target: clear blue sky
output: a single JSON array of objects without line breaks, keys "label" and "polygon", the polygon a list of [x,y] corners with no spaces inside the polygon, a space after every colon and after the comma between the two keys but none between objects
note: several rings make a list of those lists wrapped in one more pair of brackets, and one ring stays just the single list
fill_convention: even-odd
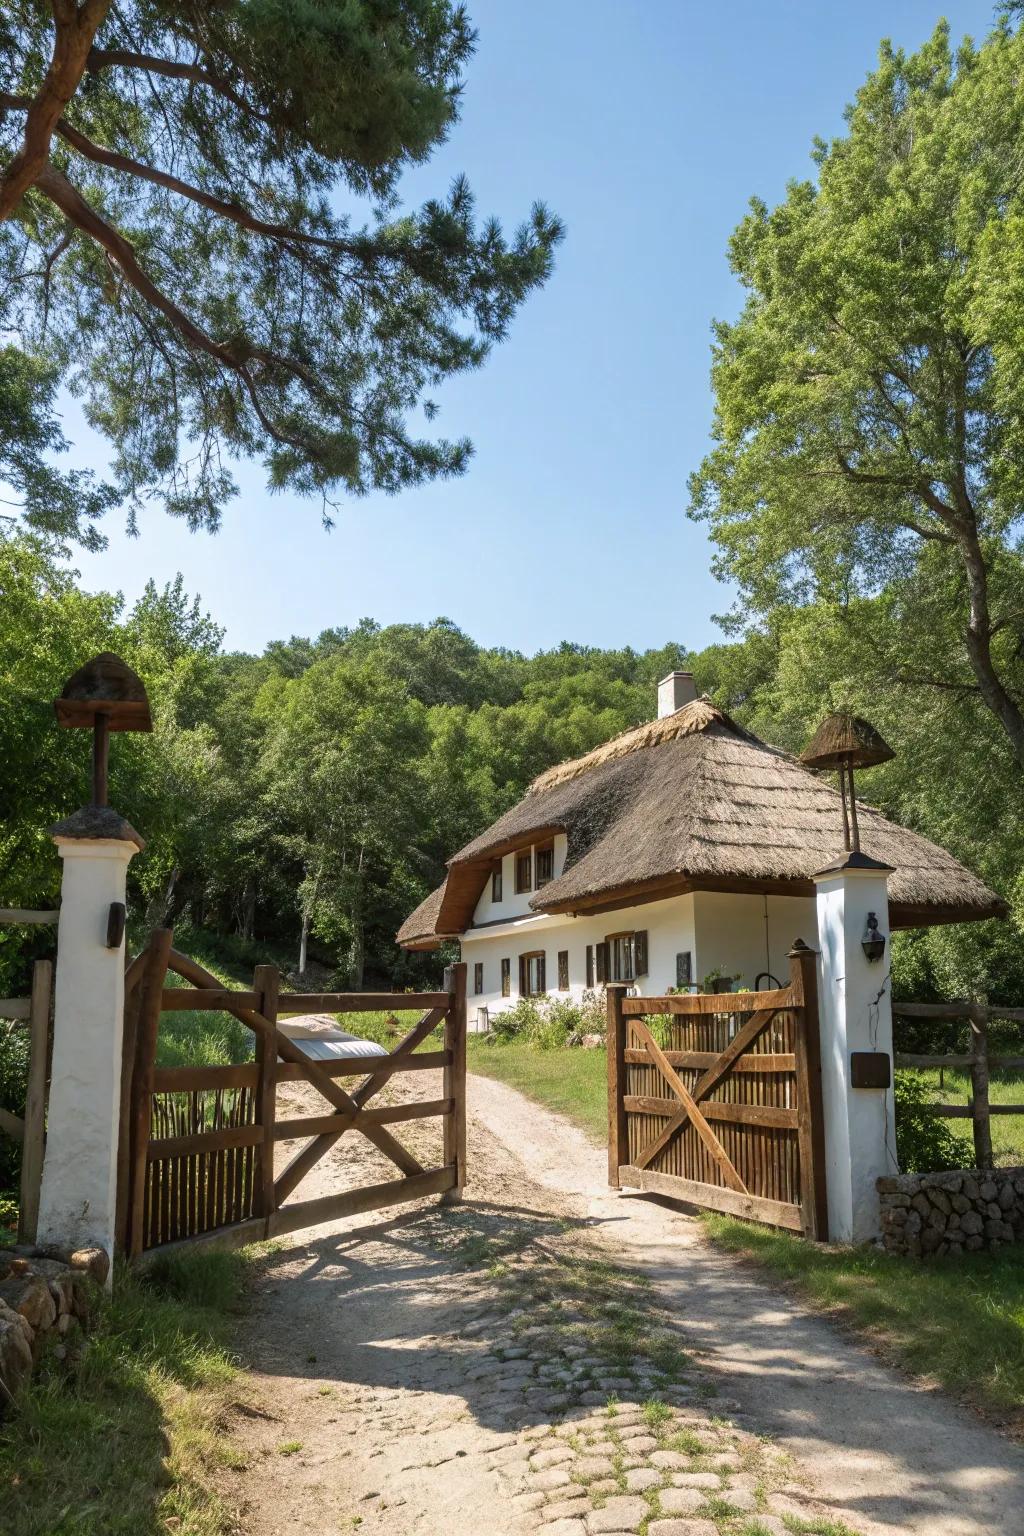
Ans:
[{"label": "clear blue sky", "polygon": [[[258,650],[269,640],[359,621],[425,621],[445,613],[478,640],[531,652],[563,640],[642,649],[674,639],[696,648],[719,637],[712,615],[730,607],[730,593],[712,578],[705,531],[685,519],[686,478],[706,449],[711,412],[708,379],[710,320],[735,313],[739,293],[726,265],[725,244],[752,194],[777,202],[789,178],[809,175],[811,138],[842,131],[842,108],[873,64],[881,36],[916,47],[942,13],[926,0],[865,0],[841,7],[816,0],[735,0],[729,5],[680,0],[469,0],[480,43],[469,70],[462,120],[432,163],[407,177],[407,195],[414,202],[445,188],[455,172],[467,172],[481,210],[514,225],[538,197],[562,215],[568,231],[551,283],[530,301],[484,369],[441,391],[440,431],[471,436],[477,451],[465,478],[404,493],[344,501],[333,533],[322,531],[317,504],[266,494],[259,465],[241,467],[241,489],[217,535],[196,535],[154,509],[143,515],[140,538],[130,541],[111,520],[107,552],[75,560],[88,589],[121,589],[131,601],[151,574],[161,584],[179,572],[227,631],[227,646]],[[945,9],[955,34],[984,35],[994,15],[991,0],[956,0]],[[103,447],[71,416],[76,461],[103,464]]]}]

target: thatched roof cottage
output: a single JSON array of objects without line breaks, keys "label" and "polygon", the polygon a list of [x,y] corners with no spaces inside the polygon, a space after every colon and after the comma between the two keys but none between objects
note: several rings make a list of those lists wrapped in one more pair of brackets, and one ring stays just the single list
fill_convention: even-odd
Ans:
[{"label": "thatched roof cottage", "polygon": [[[787,975],[786,953],[799,935],[813,942],[816,924],[812,877],[843,852],[843,813],[838,789],[786,753],[768,746],[705,698],[695,698],[691,675],[675,672],[659,686],[659,717],[537,777],[521,802],[450,859],[446,880],[403,923],[397,941],[408,948],[430,948],[447,939],[460,939],[469,969],[470,999],[494,1012],[523,992],[577,993],[610,980],[643,980],[643,991],[655,993],[718,976],[748,987]],[[857,802],[863,854],[892,867],[889,888],[891,926],[913,927],[986,918],[1004,912],[1000,899],[947,851]]]}]

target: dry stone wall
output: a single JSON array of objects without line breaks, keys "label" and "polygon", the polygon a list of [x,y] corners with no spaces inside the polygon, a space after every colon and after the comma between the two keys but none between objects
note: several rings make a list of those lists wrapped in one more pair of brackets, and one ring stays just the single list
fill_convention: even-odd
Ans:
[{"label": "dry stone wall", "polygon": [[73,1362],[80,1349],[95,1304],[99,1286],[107,1279],[108,1256],[100,1249],[86,1249],[68,1255],[22,1248],[0,1252],[0,1416],[27,1382],[44,1349],[57,1358]]},{"label": "dry stone wall", "polygon": [[886,1251],[918,1257],[954,1255],[1024,1241],[1024,1168],[1005,1168],[988,1171],[973,1170],[883,1177],[877,1181],[881,1209],[882,1245]]}]

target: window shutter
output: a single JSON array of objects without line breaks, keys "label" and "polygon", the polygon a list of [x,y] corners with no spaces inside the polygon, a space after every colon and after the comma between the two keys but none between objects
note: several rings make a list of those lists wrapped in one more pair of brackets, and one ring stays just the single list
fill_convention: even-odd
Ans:
[{"label": "window shutter", "polygon": [[589,990],[594,988],[594,952],[593,945],[587,944],[585,954],[585,965],[586,987]]},{"label": "window shutter", "polygon": [[596,980],[598,985],[606,984],[608,977],[609,945],[606,941],[595,945],[596,969]]},{"label": "window shutter", "polygon": [[634,936],[634,959],[635,973],[637,977],[648,975],[648,930],[637,930]]},{"label": "window shutter", "polygon": [[503,997],[508,997],[511,993],[511,961],[508,957],[501,960],[501,993]]},{"label": "window shutter", "polygon": [[546,993],[547,989],[546,982],[546,954],[541,953],[538,958],[538,977],[539,991],[541,994]]},{"label": "window shutter", "polygon": [[527,995],[528,989],[527,967],[528,963],[524,956],[520,956],[519,961],[519,991],[521,996]]}]

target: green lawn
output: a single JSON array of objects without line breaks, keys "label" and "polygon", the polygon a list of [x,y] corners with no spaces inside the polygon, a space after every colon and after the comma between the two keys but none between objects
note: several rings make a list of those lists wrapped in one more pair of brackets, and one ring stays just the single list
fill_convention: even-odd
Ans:
[{"label": "green lawn", "polygon": [[[711,1240],[763,1268],[819,1310],[833,1314],[868,1337],[895,1362],[912,1372],[935,1380],[1024,1429],[1024,1247],[924,1263],[876,1252],[816,1246],[783,1232],[706,1212],[701,1218]],[[603,1145],[607,1133],[605,1051],[541,1050],[525,1045],[492,1045],[470,1038],[469,1069],[500,1079],[543,1105],[562,1112]],[[1000,1084],[1011,1102],[1024,1095],[1016,1084]],[[956,1086],[947,1072],[944,1094],[954,1103]],[[1017,1117],[994,1118],[992,1127],[1018,1124]],[[971,1147],[969,1128],[964,1142],[969,1166]]]},{"label": "green lawn", "polygon": [[[993,1115],[990,1120],[994,1159],[997,1166],[1024,1166],[1024,1115]],[[929,1069],[921,1073],[934,1090],[937,1102],[948,1104],[967,1104],[970,1094],[970,1077],[964,1072],[944,1069],[943,1086],[939,1088],[939,1070]],[[1024,1104],[1024,1075],[1016,1073],[993,1072],[990,1083],[990,1100],[992,1104]],[[946,1120],[946,1125],[964,1145],[965,1167],[973,1162],[973,1140],[971,1120]]]},{"label": "green lawn", "polygon": [[543,1051],[529,1045],[516,1043],[489,1043],[483,1038],[470,1035],[468,1045],[468,1070],[508,1083],[536,1101],[574,1121],[597,1143],[605,1145],[607,1134],[607,1063],[605,1049],[555,1049]]}]

